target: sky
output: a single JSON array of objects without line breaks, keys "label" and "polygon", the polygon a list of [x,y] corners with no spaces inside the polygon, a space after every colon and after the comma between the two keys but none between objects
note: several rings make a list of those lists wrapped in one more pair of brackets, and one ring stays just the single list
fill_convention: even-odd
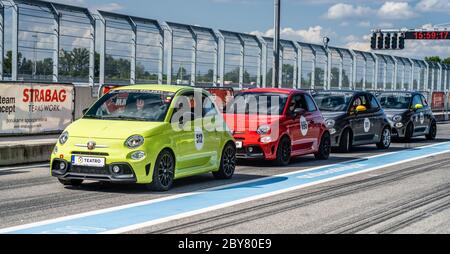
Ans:
[{"label": "sky", "polygon": [[[282,8],[282,38],[314,43],[322,43],[323,36],[328,36],[331,40],[330,45],[369,51],[371,30],[378,28],[387,29],[396,28],[431,28],[437,25],[446,24],[450,29],[450,0],[390,0],[386,1],[378,0],[281,0]],[[273,0],[53,0],[57,2],[86,7],[94,10],[98,9],[126,14],[134,16],[195,25],[219,29],[269,36],[273,36]],[[450,57],[450,40],[448,41],[407,41],[405,51],[385,52],[403,56],[421,58],[425,56],[436,55],[443,57]]]}]

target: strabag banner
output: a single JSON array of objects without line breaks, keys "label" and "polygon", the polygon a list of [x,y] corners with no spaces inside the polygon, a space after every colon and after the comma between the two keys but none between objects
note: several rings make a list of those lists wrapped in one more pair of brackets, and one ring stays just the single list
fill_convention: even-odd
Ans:
[{"label": "strabag banner", "polygon": [[73,121],[74,103],[74,85],[58,84],[15,83],[0,83],[0,135],[11,134],[36,134],[60,131],[64,130]]}]

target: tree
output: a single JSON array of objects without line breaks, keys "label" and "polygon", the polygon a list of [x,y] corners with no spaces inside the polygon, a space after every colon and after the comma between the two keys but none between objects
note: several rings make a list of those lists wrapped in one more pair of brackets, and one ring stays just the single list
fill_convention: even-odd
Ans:
[{"label": "tree", "polygon": [[425,57],[425,61],[432,62],[441,63],[442,61],[440,57],[438,56],[432,56],[428,57]]},{"label": "tree", "polygon": [[449,57],[445,59],[443,61],[444,64],[450,65],[450,57]]}]

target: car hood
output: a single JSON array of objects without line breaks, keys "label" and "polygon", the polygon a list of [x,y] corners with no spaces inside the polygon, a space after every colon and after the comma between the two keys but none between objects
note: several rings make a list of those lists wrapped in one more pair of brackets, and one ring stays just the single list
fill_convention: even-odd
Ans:
[{"label": "car hood", "polygon": [[167,123],[161,122],[128,121],[118,120],[110,120],[88,119],[80,119],[69,126],[66,130],[71,137],[115,139],[125,139],[133,135],[141,135],[145,137],[149,137],[152,136],[166,128]]},{"label": "car hood", "polygon": [[330,112],[324,111],[326,112],[322,112],[322,114],[325,120],[334,120],[338,118],[344,117],[347,114],[343,111]]},{"label": "car hood", "polygon": [[248,131],[252,129],[255,129],[250,131],[257,131],[255,130],[260,126],[264,124],[272,125],[274,123],[279,121],[283,116],[278,115],[274,116],[249,115],[241,114],[224,114],[224,118],[229,127],[232,131],[244,131],[242,128],[246,127],[245,128],[245,131]]},{"label": "car hood", "polygon": [[391,118],[396,115],[402,115],[408,110],[404,109],[384,109],[384,111],[388,118]]}]

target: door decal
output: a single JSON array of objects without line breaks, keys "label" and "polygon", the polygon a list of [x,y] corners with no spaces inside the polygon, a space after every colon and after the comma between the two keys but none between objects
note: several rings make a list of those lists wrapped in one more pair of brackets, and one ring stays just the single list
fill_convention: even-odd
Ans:
[{"label": "door decal", "polygon": [[305,117],[303,116],[301,116],[300,121],[300,126],[301,134],[304,136],[306,136],[308,132],[309,127],[308,124],[308,123]]},{"label": "door decal", "polygon": [[420,123],[423,124],[424,124],[425,121],[425,117],[423,112],[421,112],[420,115]]},{"label": "door decal", "polygon": [[194,134],[195,136],[195,145],[197,150],[202,150],[204,143],[204,137],[202,129],[203,128],[197,127],[196,126]]},{"label": "door decal", "polygon": [[364,121],[364,130],[366,133],[370,131],[371,126],[371,122],[370,122],[369,118],[365,118]]}]

